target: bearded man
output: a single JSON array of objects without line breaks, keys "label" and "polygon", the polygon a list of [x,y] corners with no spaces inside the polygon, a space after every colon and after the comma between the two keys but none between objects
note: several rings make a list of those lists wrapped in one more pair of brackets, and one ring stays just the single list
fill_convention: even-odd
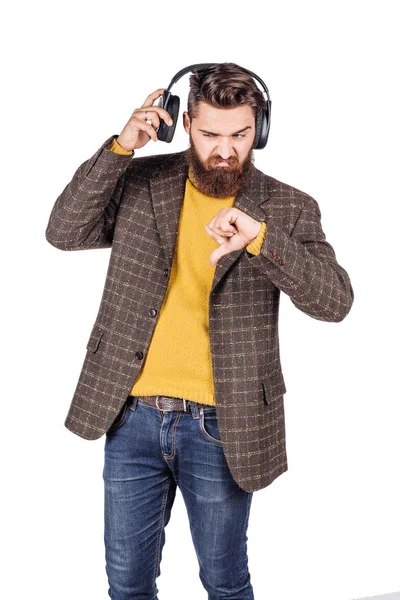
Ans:
[{"label": "bearded man", "polygon": [[197,70],[191,76],[187,110],[182,123],[191,143],[186,151],[137,157],[135,151],[156,139],[162,125],[172,127],[171,113],[155,103],[164,93],[164,87],[155,91],[135,110],[119,135],[110,136],[91,158],[81,165],[54,204],[46,231],[47,242],[62,250],[112,248],[102,300],[87,343],[84,363],[65,423],[67,428],[88,441],[105,435],[104,488],[106,568],[111,599],[157,598],[162,548],[178,485],[184,499],[203,586],[211,599],[254,600],[247,558],[247,530],[253,492],[269,485],[287,469],[283,396],[286,390],[280,362],[278,324],[280,291],[286,293],[296,307],[314,319],[335,322],[343,320],[352,306],[354,295],[348,274],[339,263],[322,230],[319,205],[311,196],[256,169],[252,152],[258,135],[257,123],[267,103],[249,71],[233,63],[224,63]]}]

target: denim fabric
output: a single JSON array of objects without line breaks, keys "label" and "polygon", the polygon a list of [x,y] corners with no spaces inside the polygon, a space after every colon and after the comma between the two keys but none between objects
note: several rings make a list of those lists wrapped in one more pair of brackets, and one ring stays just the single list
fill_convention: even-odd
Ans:
[{"label": "denim fabric", "polygon": [[[103,473],[105,497],[104,509],[106,570],[109,584],[108,594],[114,600],[158,600],[156,579],[161,573],[160,566],[162,551],[165,541],[165,527],[169,520],[178,485],[188,513],[192,539],[198,560],[200,580],[208,594],[208,600],[254,600],[248,565],[246,535],[253,492],[244,491],[233,479],[228,468],[219,436],[215,407],[190,402],[188,411],[163,411],[145,403],[136,396],[129,396],[123,408],[106,434],[104,468]],[[188,598],[191,590],[186,590]]]}]

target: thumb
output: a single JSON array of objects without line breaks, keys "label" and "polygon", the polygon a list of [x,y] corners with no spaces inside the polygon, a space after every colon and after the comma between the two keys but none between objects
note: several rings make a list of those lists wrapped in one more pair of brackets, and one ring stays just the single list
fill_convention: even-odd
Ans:
[{"label": "thumb", "polygon": [[221,246],[213,251],[210,256],[210,263],[212,266],[216,265],[216,264],[221,257],[226,253],[226,251],[223,247],[223,244],[221,244]]}]

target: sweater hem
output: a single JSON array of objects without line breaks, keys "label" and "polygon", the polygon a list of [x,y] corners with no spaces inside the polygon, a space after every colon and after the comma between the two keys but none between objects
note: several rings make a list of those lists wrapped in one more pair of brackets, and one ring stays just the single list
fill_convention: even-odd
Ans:
[{"label": "sweater hem", "polygon": [[162,388],[133,386],[130,392],[130,396],[147,396],[158,395],[169,396],[179,398],[184,398],[184,399],[214,406],[216,405],[213,395],[208,392],[202,392],[198,390],[167,386],[169,387],[163,386]]}]

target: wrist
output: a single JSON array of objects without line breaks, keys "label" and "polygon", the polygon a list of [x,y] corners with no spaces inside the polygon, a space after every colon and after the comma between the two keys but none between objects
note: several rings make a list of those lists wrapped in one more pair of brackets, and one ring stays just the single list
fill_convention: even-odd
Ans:
[{"label": "wrist", "polygon": [[255,232],[254,235],[249,243],[249,244],[253,242],[258,236],[260,232],[262,227],[262,223],[260,222],[256,222],[257,224],[255,228]]},{"label": "wrist", "polygon": [[267,225],[265,221],[261,222],[261,226],[257,235],[246,247],[247,251],[252,255],[256,255],[260,254],[261,248],[264,242],[267,231]]},{"label": "wrist", "polygon": [[115,140],[115,141],[121,148],[127,152],[133,152],[133,149],[131,148],[127,148],[125,147],[123,142],[121,142],[119,135]]}]

